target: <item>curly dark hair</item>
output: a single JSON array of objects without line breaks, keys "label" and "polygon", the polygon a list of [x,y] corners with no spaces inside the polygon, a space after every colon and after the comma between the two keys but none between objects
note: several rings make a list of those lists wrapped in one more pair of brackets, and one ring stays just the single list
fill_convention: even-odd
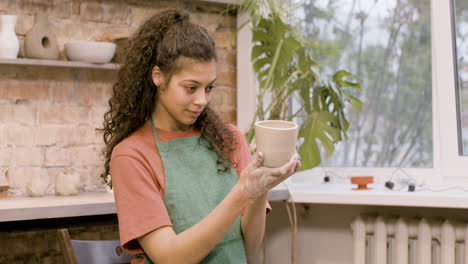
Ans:
[{"label": "curly dark hair", "polygon": [[[113,94],[109,101],[109,109],[104,116],[103,128],[97,130],[103,133],[105,145],[105,167],[101,177],[111,187],[111,180],[107,177],[110,173],[109,165],[113,148],[120,142],[145,124],[152,116],[158,96],[158,87],[153,82],[151,73],[154,66],[158,66],[165,77],[165,84],[169,83],[170,77],[180,69],[179,58],[184,57],[201,62],[208,62],[217,59],[214,39],[210,37],[205,28],[199,25],[190,22],[188,12],[175,9],[167,9],[148,19],[136,32],[130,40],[122,66],[118,72],[117,80],[113,87]],[[201,132],[200,140],[205,139],[210,150],[215,151],[218,157],[217,162],[225,171],[234,166],[229,157],[234,148],[234,135],[208,105],[196,120],[194,127]]]}]

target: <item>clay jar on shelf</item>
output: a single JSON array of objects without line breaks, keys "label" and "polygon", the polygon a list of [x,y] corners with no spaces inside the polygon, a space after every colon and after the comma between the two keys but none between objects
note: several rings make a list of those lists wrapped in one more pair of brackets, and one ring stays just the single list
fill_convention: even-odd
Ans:
[{"label": "clay jar on shelf", "polygon": [[57,40],[56,36],[51,27],[48,21],[48,18],[46,14],[42,12],[38,12],[35,16],[35,22],[32,28],[27,32],[25,36],[24,45],[25,57],[29,58],[38,59],[50,59],[55,60],[59,58],[59,49]]},{"label": "clay jar on shelf", "polygon": [[55,194],[61,196],[76,195],[81,191],[82,187],[81,183],[80,174],[71,169],[67,168],[66,168],[56,175],[55,182]]}]

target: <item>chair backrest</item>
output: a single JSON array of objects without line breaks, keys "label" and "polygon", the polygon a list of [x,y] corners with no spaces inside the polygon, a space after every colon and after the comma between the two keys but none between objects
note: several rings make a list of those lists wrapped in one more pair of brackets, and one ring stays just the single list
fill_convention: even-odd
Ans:
[{"label": "chair backrest", "polygon": [[130,263],[132,256],[121,249],[119,240],[71,240],[67,229],[58,229],[58,235],[59,243],[65,259],[65,264],[111,264]]}]

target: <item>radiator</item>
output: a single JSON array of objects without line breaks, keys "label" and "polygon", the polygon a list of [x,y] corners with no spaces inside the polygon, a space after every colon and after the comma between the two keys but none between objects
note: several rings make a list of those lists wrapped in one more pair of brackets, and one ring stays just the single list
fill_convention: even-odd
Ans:
[{"label": "radiator", "polygon": [[417,219],[398,217],[385,217],[381,216],[373,217],[359,216],[352,221],[351,226],[353,237],[353,264],[468,264],[468,224],[445,219],[439,220],[430,220],[422,218]]}]

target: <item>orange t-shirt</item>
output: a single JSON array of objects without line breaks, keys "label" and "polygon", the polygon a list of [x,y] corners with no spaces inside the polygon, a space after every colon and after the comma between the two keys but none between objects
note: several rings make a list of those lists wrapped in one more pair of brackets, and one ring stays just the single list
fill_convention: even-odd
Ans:
[{"label": "orange t-shirt", "polygon": [[[150,124],[146,124],[116,145],[113,150],[110,163],[110,168],[118,217],[120,237],[123,247],[132,254],[143,253],[142,249],[137,239],[142,236],[162,226],[173,226],[164,203],[164,196],[165,180],[163,164],[159,153],[156,147]],[[250,150],[242,134],[234,125],[228,125],[229,129],[234,133],[236,142],[235,149],[232,154],[231,161],[237,164],[236,171],[238,176],[251,160]],[[182,132],[171,132],[157,129],[159,141],[163,142],[179,138],[195,136],[200,136],[200,132],[193,130]]]}]

